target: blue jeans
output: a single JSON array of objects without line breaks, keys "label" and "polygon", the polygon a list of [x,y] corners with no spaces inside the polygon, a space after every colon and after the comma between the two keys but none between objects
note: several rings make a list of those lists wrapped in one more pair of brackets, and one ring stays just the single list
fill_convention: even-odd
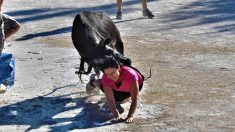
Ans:
[{"label": "blue jeans", "polygon": [[5,86],[9,86],[8,87],[13,85],[15,80],[15,61],[13,55],[11,54],[2,53],[2,54],[0,58],[0,84],[4,84]]}]

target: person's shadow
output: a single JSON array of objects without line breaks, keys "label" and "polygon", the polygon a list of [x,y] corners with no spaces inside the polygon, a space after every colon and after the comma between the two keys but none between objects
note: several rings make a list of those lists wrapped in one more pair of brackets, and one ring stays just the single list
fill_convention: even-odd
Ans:
[{"label": "person's shadow", "polygon": [[63,130],[64,131],[76,129],[83,129],[96,127],[108,125],[115,123],[111,121],[111,114],[103,108],[101,101],[94,103],[87,101],[88,96],[79,98],[72,99],[70,95],[77,94],[85,94],[84,92],[82,93],[74,93],[66,95],[53,97],[41,96],[13,104],[1,107],[0,108],[0,125],[27,125],[30,127],[26,131],[34,130],[44,126],[48,126],[52,131],[59,131]]}]

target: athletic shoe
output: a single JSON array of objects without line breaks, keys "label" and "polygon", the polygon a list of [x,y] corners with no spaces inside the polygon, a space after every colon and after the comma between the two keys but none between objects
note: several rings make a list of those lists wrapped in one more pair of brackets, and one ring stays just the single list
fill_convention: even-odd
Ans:
[{"label": "athletic shoe", "polygon": [[150,10],[148,9],[147,9],[143,11],[143,16],[147,16],[148,18],[152,19],[154,16]]},{"label": "athletic shoe", "polygon": [[122,19],[122,12],[120,11],[118,11],[116,15],[116,19]]}]

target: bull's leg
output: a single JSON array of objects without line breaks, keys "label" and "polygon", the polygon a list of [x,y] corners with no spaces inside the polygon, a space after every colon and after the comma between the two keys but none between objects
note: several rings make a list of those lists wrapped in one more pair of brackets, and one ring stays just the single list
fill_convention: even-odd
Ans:
[{"label": "bull's leg", "polygon": [[84,71],[84,74],[89,74],[91,72],[92,68],[92,66],[88,64],[89,66],[88,65],[88,69],[85,73]]},{"label": "bull's leg", "polygon": [[74,72],[76,73],[74,74],[78,74],[80,80],[82,83],[81,74],[84,74],[85,70],[84,71],[84,66],[85,58],[81,58],[80,60],[81,60],[79,68],[79,70]]},{"label": "bull's leg", "polygon": [[75,71],[75,74],[78,74],[80,80],[82,83],[81,75],[84,74],[89,74],[91,72],[92,68],[92,66],[88,64],[88,69],[89,70],[85,71],[84,64],[87,60],[85,58],[81,58],[80,66],[78,71]]},{"label": "bull's leg", "polygon": [[80,74],[84,72],[84,65],[85,59],[83,58],[80,59],[80,64],[79,68],[75,68],[80,70],[76,71],[75,70],[75,74]]}]

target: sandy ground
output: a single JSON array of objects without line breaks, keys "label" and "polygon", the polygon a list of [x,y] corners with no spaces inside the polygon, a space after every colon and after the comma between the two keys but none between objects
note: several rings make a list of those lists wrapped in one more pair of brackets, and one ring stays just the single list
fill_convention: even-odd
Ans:
[{"label": "sandy ground", "polygon": [[[227,131],[235,131],[235,23],[235,2],[220,0],[149,0],[149,7],[155,15],[155,19],[145,19],[142,15],[140,2],[136,0],[124,1],[123,14],[123,20],[115,20],[116,2],[107,0],[86,1],[68,0],[46,0],[26,0],[22,1],[14,0],[9,0],[4,3],[4,11],[21,22],[21,30],[6,41],[5,52],[13,53],[16,59],[16,78],[15,85],[4,94],[0,94],[0,131],[107,131]],[[74,73],[79,63],[79,55],[73,46],[70,38],[72,22],[77,13],[84,10],[104,12],[113,19],[121,33],[125,46],[125,54],[132,59],[133,65],[141,70],[147,77],[151,68],[153,76],[146,82],[140,97],[140,102],[135,117],[135,122],[131,124],[110,122],[111,116],[105,104],[104,94],[87,94],[85,88],[89,76],[83,76],[83,84]],[[125,118],[130,102],[122,104],[126,111],[123,115]]]}]

